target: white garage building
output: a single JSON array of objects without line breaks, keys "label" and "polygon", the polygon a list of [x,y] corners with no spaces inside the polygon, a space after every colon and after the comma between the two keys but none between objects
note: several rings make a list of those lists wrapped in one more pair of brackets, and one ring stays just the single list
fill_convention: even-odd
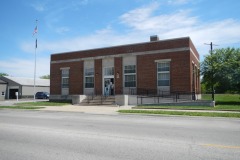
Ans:
[{"label": "white garage building", "polygon": [[5,92],[7,87],[7,83],[4,81],[0,79],[0,101],[5,99]]},{"label": "white garage building", "polygon": [[[9,76],[0,76],[0,90],[1,96],[0,100],[9,99],[16,99],[16,92],[18,92],[19,97],[17,98],[33,98],[34,92],[34,79],[32,78],[13,77]],[[42,91],[46,92],[50,92],[50,80],[48,79],[36,79],[35,84],[35,92]]]}]

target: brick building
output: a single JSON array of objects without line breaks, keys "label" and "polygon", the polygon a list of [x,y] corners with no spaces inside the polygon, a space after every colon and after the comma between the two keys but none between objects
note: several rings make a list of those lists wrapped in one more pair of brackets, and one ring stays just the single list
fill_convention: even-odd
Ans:
[{"label": "brick building", "polygon": [[116,46],[112,47],[101,48],[70,52],[53,54],[51,55],[50,84],[50,99],[69,97],[72,95],[87,95],[91,94],[106,95],[124,95],[135,94],[137,95],[145,93],[152,94],[163,94],[173,92],[191,92],[200,93],[199,55],[194,45],[189,37],[163,40],[159,40],[157,36],[151,36],[149,42]]}]

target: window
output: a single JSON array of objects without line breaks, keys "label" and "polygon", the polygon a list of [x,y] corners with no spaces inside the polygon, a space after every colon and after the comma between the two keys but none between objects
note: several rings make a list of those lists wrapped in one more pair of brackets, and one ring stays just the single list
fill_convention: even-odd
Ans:
[{"label": "window", "polygon": [[94,68],[86,68],[85,71],[85,88],[94,88]]},{"label": "window", "polygon": [[136,66],[134,65],[127,65],[129,66],[124,66],[124,86],[127,87],[136,87]]},{"label": "window", "polygon": [[62,69],[62,88],[69,88],[69,69]]},{"label": "window", "polygon": [[170,86],[170,62],[159,62],[157,66],[158,76],[157,74],[158,80],[158,86]]},{"label": "window", "polygon": [[109,68],[104,68],[104,76],[109,76],[114,75],[114,67],[107,67]]},{"label": "window", "polygon": [[135,66],[136,65],[128,65],[130,66],[125,66],[124,71],[125,74],[132,73],[136,74],[134,73],[136,73]]}]

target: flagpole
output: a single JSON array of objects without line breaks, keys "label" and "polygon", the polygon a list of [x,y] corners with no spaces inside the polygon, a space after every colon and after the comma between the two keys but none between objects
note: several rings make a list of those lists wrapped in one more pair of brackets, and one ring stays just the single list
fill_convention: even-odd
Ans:
[{"label": "flagpole", "polygon": [[36,34],[35,48],[35,57],[34,70],[34,91],[33,96],[34,94],[34,100],[37,98],[35,96],[36,92],[35,94],[36,90],[36,59],[37,45],[37,29],[38,31],[37,24],[38,20],[36,20],[36,27],[34,31],[34,34]]}]

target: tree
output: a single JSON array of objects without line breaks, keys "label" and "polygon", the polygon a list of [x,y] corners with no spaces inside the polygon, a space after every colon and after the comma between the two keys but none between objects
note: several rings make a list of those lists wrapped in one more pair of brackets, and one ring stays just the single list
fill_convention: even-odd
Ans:
[{"label": "tree", "polygon": [[39,78],[43,79],[50,79],[50,75],[44,75]]},{"label": "tree", "polygon": [[212,84],[211,82],[213,81],[214,87],[216,93],[220,93],[233,92],[233,93],[240,92],[240,48],[237,49],[233,48],[224,48],[220,49],[215,49],[212,54],[212,56],[210,55],[206,56],[204,60],[201,64],[201,73],[203,77],[202,79],[202,83],[206,86],[209,90]]},{"label": "tree", "polygon": [[0,76],[8,76],[8,74],[6,73],[0,73]]}]

